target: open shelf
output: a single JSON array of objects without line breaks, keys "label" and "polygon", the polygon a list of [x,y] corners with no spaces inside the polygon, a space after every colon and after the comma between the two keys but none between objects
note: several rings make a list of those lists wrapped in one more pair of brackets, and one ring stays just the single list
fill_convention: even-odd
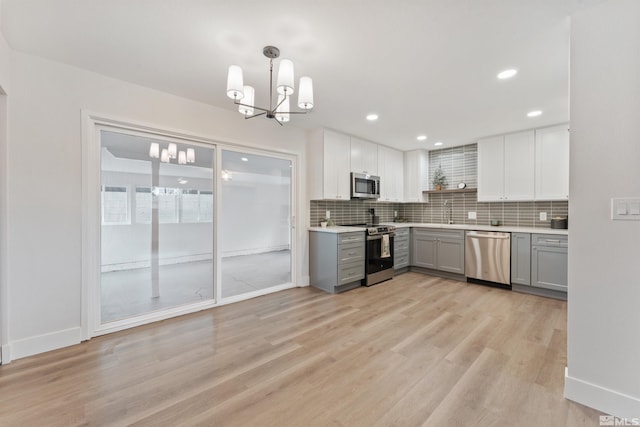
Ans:
[{"label": "open shelf", "polygon": [[453,189],[431,190],[423,191],[423,193],[428,194],[443,194],[462,193],[473,193],[477,192],[477,188],[466,188],[460,189],[457,188]]}]

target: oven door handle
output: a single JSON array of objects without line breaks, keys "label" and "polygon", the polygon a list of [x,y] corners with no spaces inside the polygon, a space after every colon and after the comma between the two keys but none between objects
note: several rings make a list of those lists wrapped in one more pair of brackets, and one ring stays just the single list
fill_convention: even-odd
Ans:
[{"label": "oven door handle", "polygon": [[[367,236],[367,241],[377,240],[381,240],[383,235],[376,235],[372,236]],[[391,239],[392,238],[395,236],[395,233],[387,233]]]}]

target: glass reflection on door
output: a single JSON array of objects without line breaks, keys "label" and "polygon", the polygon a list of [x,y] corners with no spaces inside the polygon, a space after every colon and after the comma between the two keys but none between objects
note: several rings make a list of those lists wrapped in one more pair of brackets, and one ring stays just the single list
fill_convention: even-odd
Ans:
[{"label": "glass reflection on door", "polygon": [[105,323],[138,316],[157,311],[213,299],[214,268],[213,247],[214,194],[213,189],[213,171],[214,149],[190,144],[186,141],[172,141],[124,133],[102,130],[100,135],[101,145],[101,206],[102,214],[101,239],[100,322]]},{"label": "glass reflection on door", "polygon": [[220,238],[219,248],[221,259],[221,294],[223,298],[262,292],[275,286],[292,284],[292,247],[291,243],[292,193],[292,163],[290,159],[230,150],[222,150],[221,159],[221,223],[219,228]]}]

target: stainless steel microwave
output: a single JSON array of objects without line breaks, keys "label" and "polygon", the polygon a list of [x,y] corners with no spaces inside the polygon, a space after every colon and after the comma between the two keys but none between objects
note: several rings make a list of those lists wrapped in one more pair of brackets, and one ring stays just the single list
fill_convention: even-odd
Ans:
[{"label": "stainless steel microwave", "polygon": [[380,177],[361,173],[351,172],[351,199],[378,199],[380,196]]}]

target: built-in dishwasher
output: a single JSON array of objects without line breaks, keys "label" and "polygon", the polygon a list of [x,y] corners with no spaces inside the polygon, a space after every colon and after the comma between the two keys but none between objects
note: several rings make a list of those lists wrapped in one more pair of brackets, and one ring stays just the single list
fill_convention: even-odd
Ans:
[{"label": "built-in dishwasher", "polygon": [[465,239],[465,276],[469,278],[508,285],[510,284],[510,240],[511,234],[507,232],[467,231]]}]

